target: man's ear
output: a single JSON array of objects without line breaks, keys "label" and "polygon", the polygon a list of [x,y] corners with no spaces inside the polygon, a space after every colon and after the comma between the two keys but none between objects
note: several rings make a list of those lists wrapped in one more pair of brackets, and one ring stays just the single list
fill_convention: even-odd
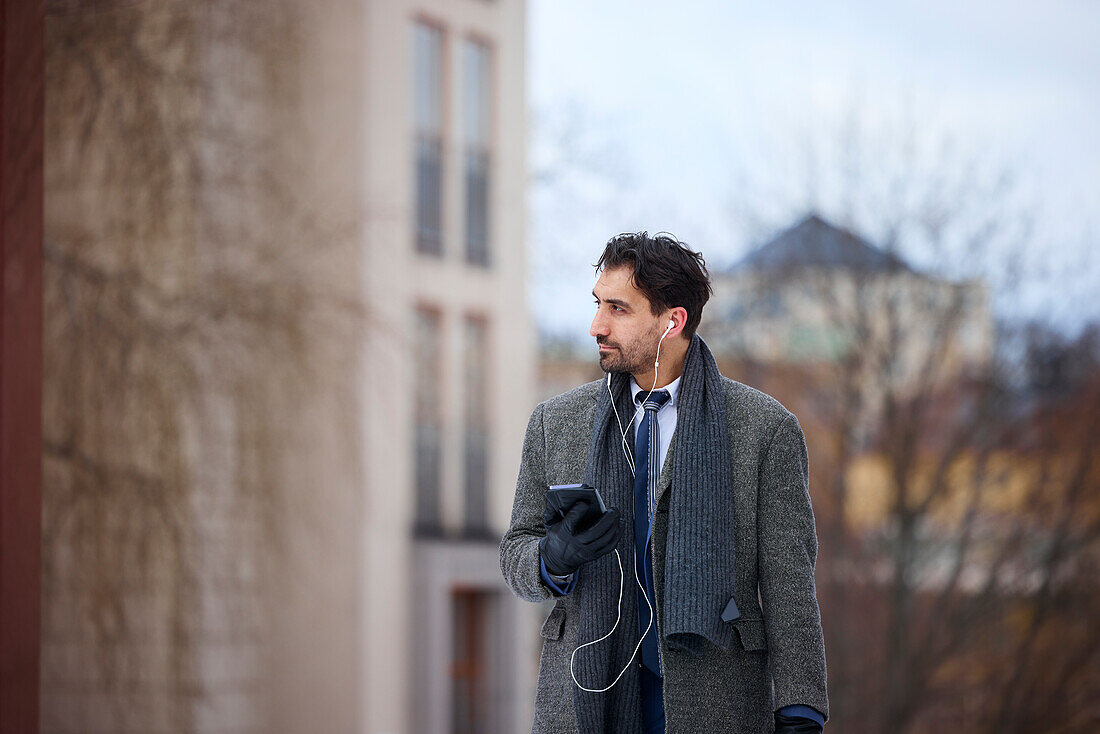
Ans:
[{"label": "man's ear", "polygon": [[674,307],[669,310],[669,318],[674,322],[674,326],[668,333],[668,337],[671,338],[680,335],[686,325],[687,315],[687,310],[683,307]]}]

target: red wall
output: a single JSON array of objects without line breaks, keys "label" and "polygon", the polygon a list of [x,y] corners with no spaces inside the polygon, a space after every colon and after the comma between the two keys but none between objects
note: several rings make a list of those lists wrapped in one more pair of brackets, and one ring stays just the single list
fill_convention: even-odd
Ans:
[{"label": "red wall", "polygon": [[0,235],[0,733],[38,731],[40,596],[42,324],[43,150],[43,35],[44,5],[42,0],[0,0]]}]

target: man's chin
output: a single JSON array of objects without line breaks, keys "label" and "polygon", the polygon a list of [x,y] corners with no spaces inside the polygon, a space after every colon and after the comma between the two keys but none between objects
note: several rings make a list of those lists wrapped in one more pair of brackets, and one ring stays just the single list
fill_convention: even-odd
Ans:
[{"label": "man's chin", "polygon": [[628,371],[628,368],[623,364],[623,360],[616,350],[615,351],[600,354],[599,361],[600,368],[605,372],[619,372]]}]

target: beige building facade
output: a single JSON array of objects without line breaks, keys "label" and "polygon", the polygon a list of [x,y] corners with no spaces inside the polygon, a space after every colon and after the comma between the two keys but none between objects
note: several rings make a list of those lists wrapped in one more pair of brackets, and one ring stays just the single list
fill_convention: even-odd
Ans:
[{"label": "beige building facade", "polygon": [[526,299],[525,12],[523,0],[244,0],[232,2],[47,3],[43,457],[42,731],[57,734],[96,732],[350,732],[380,734],[515,732],[529,727],[537,654],[538,607],[514,600],[499,575],[498,546],[509,519],[524,427],[535,400],[534,343]]},{"label": "beige building facade", "polygon": [[367,2],[366,26],[366,258],[363,270],[371,323],[365,351],[367,502],[365,539],[364,731],[374,734],[413,732],[516,732],[529,727],[535,658],[534,611],[513,598],[500,581],[498,541],[508,523],[523,432],[534,401],[534,341],[525,295],[526,141],[524,74],[525,7],[521,0]]}]

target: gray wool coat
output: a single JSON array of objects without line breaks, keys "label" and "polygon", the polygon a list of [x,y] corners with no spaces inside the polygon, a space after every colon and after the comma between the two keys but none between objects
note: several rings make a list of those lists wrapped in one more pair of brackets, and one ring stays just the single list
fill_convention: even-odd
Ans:
[{"label": "gray wool coat", "polygon": [[[828,716],[824,645],[814,581],[817,541],[808,489],[806,444],[798,420],[775,399],[748,386],[723,377],[735,497],[735,589],[730,589],[742,616],[731,623],[738,633],[729,651],[707,642],[700,658],[658,637],[664,676],[664,701],[668,733],[725,732],[748,734],[774,731],[773,711],[790,704],[808,704]],[[580,734],[574,714],[570,656],[579,642],[576,638],[583,577],[571,595],[557,597],[541,580],[538,550],[547,485],[582,482],[598,395],[605,382],[588,383],[537,405],[526,432],[510,527],[500,545],[500,563],[506,583],[519,598],[535,602],[557,599],[541,630],[542,644],[532,732],[536,734]],[[662,630],[666,532],[674,451],[670,447],[660,480],[652,540],[658,630]],[[623,603],[637,603],[631,591]],[[607,619],[607,631],[616,620]]]}]

